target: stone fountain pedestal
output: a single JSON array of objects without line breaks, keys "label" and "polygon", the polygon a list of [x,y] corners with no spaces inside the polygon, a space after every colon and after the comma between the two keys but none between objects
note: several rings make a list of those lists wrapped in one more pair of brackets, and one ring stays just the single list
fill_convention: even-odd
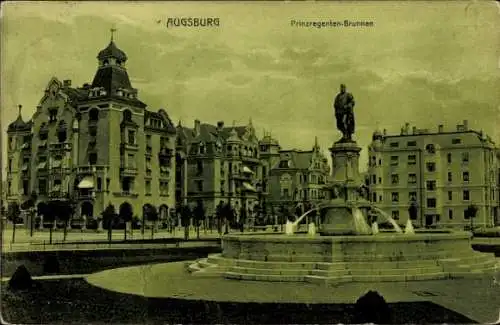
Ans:
[{"label": "stone fountain pedestal", "polygon": [[[339,235],[351,235],[370,234],[371,232],[366,226],[366,217],[370,204],[360,193],[360,189],[363,183],[359,173],[359,158],[361,149],[355,141],[340,141],[333,144],[330,149],[332,162],[331,174],[328,186],[330,193],[330,200],[325,203],[319,233],[326,236]],[[353,207],[360,209],[364,220],[361,220],[361,216],[353,216]]]}]

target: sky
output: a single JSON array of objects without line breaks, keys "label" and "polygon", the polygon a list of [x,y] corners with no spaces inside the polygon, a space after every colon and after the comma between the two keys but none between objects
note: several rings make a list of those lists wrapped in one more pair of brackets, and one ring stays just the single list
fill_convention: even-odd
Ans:
[{"label": "sky", "polygon": [[[245,3],[217,2],[139,2],[21,2],[2,3],[1,36],[1,90],[0,94],[2,146],[5,151],[7,125],[18,115],[17,104],[23,104],[23,119],[28,120],[34,112],[51,77],[71,79],[74,86],[92,81],[97,67],[97,53],[110,42],[110,28],[116,27],[115,42],[128,56],[128,71],[133,87],[139,89],[139,98],[153,110],[164,108],[176,124],[180,119],[185,126],[193,126],[195,118],[212,124],[222,119],[228,125],[245,125],[251,118],[259,136],[266,130],[277,138],[283,148],[312,149],[315,135],[325,152],[340,136],[334,121],[332,103],[341,82],[355,97],[356,139],[362,149],[360,167],[366,169],[367,146],[375,129],[387,129],[388,133],[399,133],[401,126],[407,122],[420,128],[436,129],[440,123],[450,130],[467,119],[471,128],[484,131],[500,144],[500,109],[499,102],[500,76],[500,5],[490,1],[410,2],[249,2]],[[218,17],[221,25],[212,28],[166,27],[168,17]],[[346,20],[374,21],[374,27],[295,27],[290,21]]]}]

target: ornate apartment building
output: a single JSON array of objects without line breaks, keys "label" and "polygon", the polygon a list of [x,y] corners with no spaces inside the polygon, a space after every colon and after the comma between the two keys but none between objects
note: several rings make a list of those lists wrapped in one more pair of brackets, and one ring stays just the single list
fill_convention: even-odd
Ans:
[{"label": "ornate apartment building", "polygon": [[267,182],[266,171],[261,162],[261,155],[258,139],[251,121],[245,126],[225,126],[224,122],[220,121],[215,125],[208,124],[195,120],[193,128],[184,127],[180,123],[177,127],[176,160],[176,198],[177,204],[183,203],[192,206],[201,201],[208,215],[213,215],[219,202],[230,203],[238,212],[241,207],[245,207],[249,211],[256,211],[259,203],[264,201],[267,194]]},{"label": "ornate apartment building", "polygon": [[469,129],[467,120],[453,130],[446,131],[443,125],[439,125],[437,132],[413,127],[411,131],[408,123],[404,126],[399,135],[389,135],[385,132],[375,131],[369,149],[368,177],[371,200],[388,213],[401,224],[405,224],[409,216],[408,209],[411,202],[416,202],[418,209],[417,219],[412,221],[417,225],[424,226],[441,225],[462,227],[470,223],[465,211],[472,203],[479,209],[474,224],[480,226],[492,226],[499,223],[499,187],[500,183],[498,150],[492,140],[481,132]]},{"label": "ornate apartment building", "polygon": [[175,204],[175,142],[176,130],[167,113],[161,109],[157,112],[150,111],[145,103],[139,100],[138,91],[132,87],[126,68],[127,56],[111,39],[110,44],[97,55],[97,71],[91,84],[85,84],[81,87],[73,88],[70,80],[60,81],[54,77],[50,80],[31,120],[24,122],[20,112],[18,117],[8,128],[7,202],[24,201],[33,190],[38,193],[38,205],[50,200],[72,197],[78,202],[75,216],[95,216],[100,214],[109,203],[113,204],[117,210],[124,205],[131,205],[134,215],[141,216],[144,205],[151,204],[158,208],[163,218]]},{"label": "ornate apartment building", "polygon": [[270,189],[269,201],[273,206],[278,207],[285,205],[293,205],[307,203],[316,203],[326,198],[327,193],[325,189],[325,185],[329,177],[330,169],[327,158],[321,151],[316,139],[312,150],[307,151],[297,150],[279,150],[278,154],[275,161],[270,168]]}]

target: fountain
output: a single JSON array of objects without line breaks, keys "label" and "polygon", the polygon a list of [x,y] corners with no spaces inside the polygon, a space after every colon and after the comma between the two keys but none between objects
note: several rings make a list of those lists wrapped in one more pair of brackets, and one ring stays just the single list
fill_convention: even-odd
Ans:
[{"label": "fountain", "polygon": [[[210,275],[239,280],[308,282],[334,284],[345,282],[402,281],[459,278],[492,272],[498,268],[495,256],[472,251],[470,240],[471,236],[468,232],[437,231],[429,232],[415,231],[409,223],[404,232],[413,236],[405,236],[397,223],[386,213],[367,200],[367,194],[362,191],[362,181],[358,170],[360,148],[352,138],[354,128],[353,105],[344,90],[336,98],[337,126],[343,133],[342,139],[334,143],[330,150],[333,164],[327,188],[331,196],[316,208],[320,213],[319,224],[309,228],[308,234],[295,233],[295,228],[312,210],[306,212],[293,223],[287,222],[284,234],[268,233],[227,234],[222,239],[222,252],[189,264],[187,268],[193,275]],[[394,229],[389,232],[379,232],[377,221],[368,222],[368,215],[373,212],[390,223]]]},{"label": "fountain", "polygon": [[415,231],[412,223],[410,219],[408,219],[405,229],[405,234],[415,234]]}]

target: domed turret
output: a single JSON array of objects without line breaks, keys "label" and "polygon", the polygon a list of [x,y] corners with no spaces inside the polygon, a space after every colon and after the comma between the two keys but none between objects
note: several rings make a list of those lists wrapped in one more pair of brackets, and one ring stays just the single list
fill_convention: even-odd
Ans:
[{"label": "domed turret", "polygon": [[8,126],[8,131],[10,132],[21,131],[25,130],[29,127],[29,123],[24,122],[22,118],[21,109],[22,111],[22,105],[18,105],[19,112],[18,115],[17,119]]},{"label": "domed turret", "polygon": [[98,61],[103,61],[107,59],[113,58],[122,62],[124,62],[128,59],[125,53],[117,47],[113,40],[111,40],[108,46],[104,49],[100,51],[97,57]]}]

